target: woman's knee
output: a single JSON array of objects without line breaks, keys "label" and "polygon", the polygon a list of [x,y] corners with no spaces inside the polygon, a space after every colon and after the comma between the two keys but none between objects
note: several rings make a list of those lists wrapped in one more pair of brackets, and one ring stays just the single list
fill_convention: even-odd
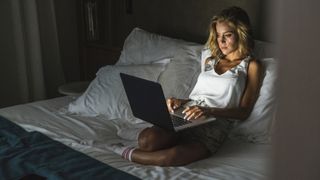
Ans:
[{"label": "woman's knee", "polygon": [[155,127],[150,127],[152,128],[147,128],[142,131],[139,135],[138,140],[139,147],[141,150],[148,151],[153,151],[168,147],[175,143],[176,139],[174,135],[170,134],[170,133],[163,130]]},{"label": "woman's knee", "polygon": [[139,135],[138,140],[139,148],[146,151],[152,151],[154,148],[158,134],[157,133],[153,128],[145,128]]}]

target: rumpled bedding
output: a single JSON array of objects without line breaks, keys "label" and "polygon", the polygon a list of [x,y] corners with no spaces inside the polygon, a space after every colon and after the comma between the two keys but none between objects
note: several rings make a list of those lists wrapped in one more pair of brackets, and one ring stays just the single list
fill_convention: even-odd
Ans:
[{"label": "rumpled bedding", "polygon": [[[131,124],[126,121],[119,119],[107,119],[103,116],[91,117],[87,117],[64,114],[65,107],[75,98],[73,97],[62,97],[53,99],[42,101],[0,109],[0,115],[17,124],[29,132],[39,132],[70,147],[75,150],[83,153],[105,164],[143,179],[241,179],[268,179],[269,159],[269,153],[271,149],[271,144],[256,144],[234,140],[228,140],[216,154],[210,158],[192,163],[186,166],[176,167],[169,167],[147,166],[129,162],[108,149],[109,144],[119,142],[135,146],[138,133],[144,128],[150,126],[150,124],[144,123]],[[86,170],[86,168],[76,168],[73,172],[83,174]],[[47,149],[48,153],[53,153],[51,149]]]}]

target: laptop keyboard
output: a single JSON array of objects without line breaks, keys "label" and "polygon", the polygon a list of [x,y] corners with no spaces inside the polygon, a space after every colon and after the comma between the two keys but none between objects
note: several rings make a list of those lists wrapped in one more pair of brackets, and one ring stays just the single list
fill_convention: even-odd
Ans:
[{"label": "laptop keyboard", "polygon": [[171,116],[172,122],[173,122],[173,126],[176,127],[191,123],[193,122],[191,121],[189,121],[184,119],[177,116]]}]

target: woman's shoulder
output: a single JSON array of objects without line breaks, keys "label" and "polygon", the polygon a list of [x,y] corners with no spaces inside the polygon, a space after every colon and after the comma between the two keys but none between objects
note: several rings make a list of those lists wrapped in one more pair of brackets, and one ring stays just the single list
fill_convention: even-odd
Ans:
[{"label": "woman's shoulder", "polygon": [[247,57],[243,59],[246,63],[247,62],[248,65],[256,66],[260,66],[261,63],[260,63],[259,59],[253,56],[249,55]]},{"label": "woman's shoulder", "polygon": [[262,65],[260,61],[256,58],[255,57],[251,57],[248,62],[248,71],[250,71],[261,72],[262,70]]},{"label": "woman's shoulder", "polygon": [[248,61],[249,64],[253,66],[261,66],[261,62],[259,61],[260,60],[255,57],[250,57]]}]

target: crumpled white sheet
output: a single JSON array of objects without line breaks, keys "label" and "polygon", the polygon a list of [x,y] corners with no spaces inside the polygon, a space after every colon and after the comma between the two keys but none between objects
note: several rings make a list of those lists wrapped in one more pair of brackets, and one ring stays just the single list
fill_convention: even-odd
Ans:
[{"label": "crumpled white sheet", "polygon": [[61,107],[65,107],[72,99],[71,97],[62,97],[59,98],[0,109],[0,115],[5,117],[21,126],[29,131],[38,131],[46,135],[55,140],[59,141],[76,150],[86,154],[102,162],[143,179],[234,179],[268,179],[268,169],[270,162],[269,152],[271,151],[271,145],[265,144],[260,144],[246,143],[238,141],[227,141],[215,155],[209,158],[180,167],[169,167],[147,166],[129,162],[107,148],[108,144],[120,142],[129,144],[133,146],[137,143],[136,139],[139,131],[151,125],[147,123],[135,124],[129,124],[125,121],[118,119],[109,120],[102,117],[84,117],[68,115],[60,112]]}]

